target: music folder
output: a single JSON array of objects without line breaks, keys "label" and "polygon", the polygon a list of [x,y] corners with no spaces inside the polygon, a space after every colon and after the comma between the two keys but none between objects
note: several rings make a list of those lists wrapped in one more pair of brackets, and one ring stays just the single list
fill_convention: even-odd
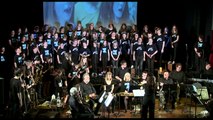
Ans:
[{"label": "music folder", "polygon": [[145,94],[145,90],[143,89],[134,89],[133,91],[132,89],[134,97],[143,97]]}]

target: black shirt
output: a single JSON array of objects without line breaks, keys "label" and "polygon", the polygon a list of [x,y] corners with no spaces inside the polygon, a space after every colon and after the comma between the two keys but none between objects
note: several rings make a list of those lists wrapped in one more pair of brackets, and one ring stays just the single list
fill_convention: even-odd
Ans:
[{"label": "black shirt", "polygon": [[84,98],[90,94],[95,93],[96,95],[96,90],[95,89],[91,83],[86,84],[83,82],[82,82],[78,85],[80,85],[80,90],[82,94],[82,95]]},{"label": "black shirt", "polygon": [[10,99],[12,104],[19,104],[19,99],[17,94],[20,93],[21,93],[21,81],[18,79],[12,78],[10,82]]}]

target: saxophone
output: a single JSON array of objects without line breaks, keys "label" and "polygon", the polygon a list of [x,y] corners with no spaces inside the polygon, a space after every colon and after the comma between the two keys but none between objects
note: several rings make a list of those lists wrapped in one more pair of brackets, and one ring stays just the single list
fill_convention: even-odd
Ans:
[{"label": "saxophone", "polygon": [[38,65],[40,66],[35,66],[36,70],[35,69],[34,82],[36,86],[40,81],[41,83],[41,81],[43,74],[42,75],[43,69],[42,71],[43,67],[42,65]]}]

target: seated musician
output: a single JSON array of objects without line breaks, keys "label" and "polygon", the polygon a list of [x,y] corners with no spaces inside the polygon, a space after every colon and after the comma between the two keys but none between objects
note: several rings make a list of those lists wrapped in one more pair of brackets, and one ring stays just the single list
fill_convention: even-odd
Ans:
[{"label": "seated musician", "polygon": [[80,90],[83,98],[85,102],[87,102],[90,106],[91,109],[94,110],[94,114],[97,115],[98,115],[99,110],[101,106],[100,102],[99,104],[97,97],[98,99],[98,95],[96,94],[96,90],[92,84],[90,82],[90,75],[87,73],[86,72],[83,76],[83,80],[80,84],[79,82],[80,88]]},{"label": "seated musician", "polygon": [[176,85],[174,84],[173,80],[169,77],[169,72],[167,71],[165,71],[163,75],[163,79],[161,79],[159,80],[161,89],[164,91],[165,103],[164,109],[168,112],[169,109],[168,108],[169,101],[171,101],[172,107],[172,109],[175,109],[176,95],[176,89],[171,88]]},{"label": "seated musician", "polygon": [[206,63],[205,66],[205,68],[202,73],[202,78],[203,78],[206,79],[204,78],[213,79],[213,71],[212,67],[210,63]]},{"label": "seated musician", "polygon": [[130,71],[128,67],[127,66],[127,62],[124,60],[122,60],[120,64],[122,65],[118,68],[117,74],[116,72],[115,79],[117,80],[115,80],[117,84],[115,84],[115,91],[118,92],[119,92],[121,88],[121,84],[123,80],[125,73],[129,72]]},{"label": "seated musician", "polygon": [[210,80],[207,82],[205,82],[205,84],[207,87],[210,98],[212,98],[213,94],[213,88],[212,90],[213,86],[213,70],[211,64],[207,62],[205,66],[205,68],[203,72],[202,73],[202,78],[205,79]]},{"label": "seated musician", "polygon": [[72,118],[76,119],[77,118],[81,117],[92,118],[94,117],[93,111],[92,111],[87,103],[84,103],[80,90],[80,88],[79,84],[75,84],[77,85],[75,86],[70,89],[70,93],[68,101],[69,105],[70,109],[71,107]]},{"label": "seated musician", "polygon": [[170,78],[172,78],[175,83],[176,81],[177,87],[177,103],[180,104],[180,95],[181,97],[180,93],[185,93],[184,89],[185,90],[185,88],[183,86],[184,82],[185,84],[185,78],[186,80],[185,74],[182,70],[182,64],[181,63],[177,63],[176,65],[176,69],[171,72],[170,73]]},{"label": "seated musician", "polygon": [[[131,87],[135,86],[136,82],[135,84],[134,82],[131,78],[131,74],[128,72],[124,74],[124,76],[121,87],[121,92],[124,92],[126,94],[131,93],[129,92],[133,92],[129,90],[133,89]],[[127,112],[128,106],[128,102],[129,96],[128,95],[124,97],[125,112]],[[131,100],[132,102],[134,99],[134,97],[132,97]],[[130,109],[133,110],[133,107]]]}]

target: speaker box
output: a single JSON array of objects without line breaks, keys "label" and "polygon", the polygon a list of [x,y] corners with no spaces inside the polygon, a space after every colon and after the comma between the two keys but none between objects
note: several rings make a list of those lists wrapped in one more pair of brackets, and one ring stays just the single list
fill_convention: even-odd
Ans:
[{"label": "speaker box", "polygon": [[197,89],[197,94],[201,96],[199,98],[202,100],[208,100],[209,98],[209,96],[207,88],[205,86],[200,89]]}]

